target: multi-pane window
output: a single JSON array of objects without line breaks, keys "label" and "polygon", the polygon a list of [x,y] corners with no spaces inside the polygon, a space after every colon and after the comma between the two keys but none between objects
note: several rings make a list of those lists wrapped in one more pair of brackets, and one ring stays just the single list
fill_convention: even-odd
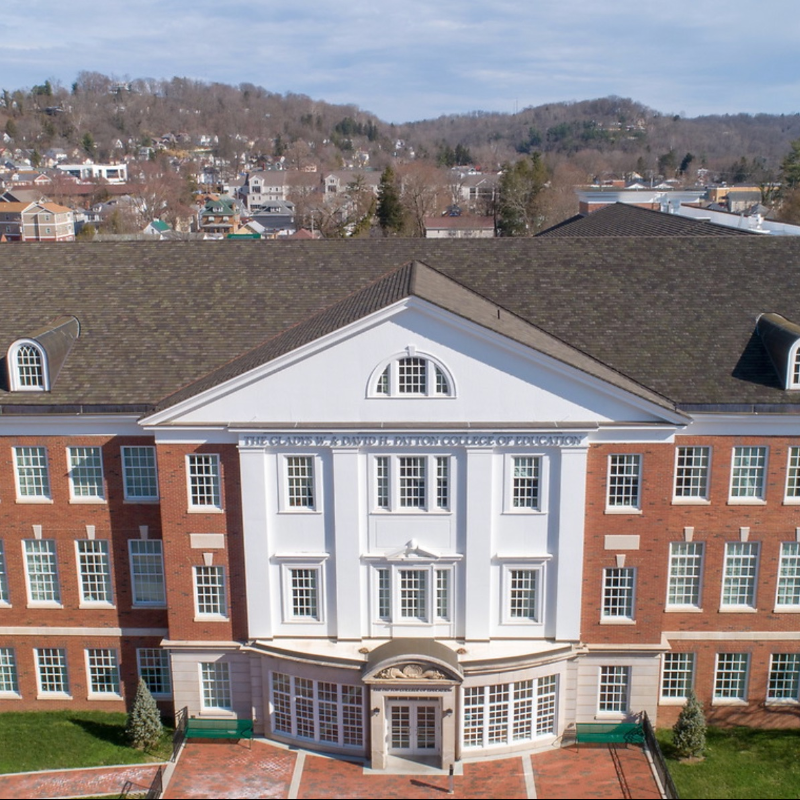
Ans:
[{"label": "multi-pane window", "polygon": [[38,348],[31,345],[21,345],[17,350],[16,356],[17,384],[18,388],[44,388],[44,371],[41,353]]},{"label": "multi-pane window", "polygon": [[402,394],[410,393],[415,394],[421,394],[426,392],[427,386],[427,359],[416,357],[401,358],[398,363],[398,391]]},{"label": "multi-pane window", "polygon": [[787,470],[787,476],[785,496],[787,500],[800,499],[800,447],[789,447]]},{"label": "multi-pane window", "polygon": [[37,676],[40,694],[69,694],[69,687],[66,654],[65,649],[51,648],[36,649]]},{"label": "multi-pane window", "polygon": [[376,592],[377,618],[385,622],[410,623],[450,622],[452,615],[452,568],[448,567],[444,568],[433,565],[410,568],[399,566],[392,567],[380,567],[376,569]]},{"label": "multi-pane window", "polygon": [[34,602],[41,602],[60,603],[60,590],[58,576],[55,540],[25,540],[24,543],[29,601]]},{"label": "multi-pane window", "polygon": [[4,548],[2,540],[0,540],[0,605],[9,603],[10,599],[7,574],[5,562]]},{"label": "multi-pane window", "polygon": [[19,498],[42,499],[50,499],[50,487],[46,447],[14,447],[18,494]]},{"label": "multi-pane window", "polygon": [[703,561],[703,544],[698,542],[672,542],[670,546],[670,555],[668,585],[667,606],[683,606],[700,608]]},{"label": "multi-pane window", "polygon": [[87,603],[112,603],[112,594],[111,569],[108,541],[104,540],[78,540],[77,545],[81,601]]},{"label": "multi-pane window", "polygon": [[0,694],[7,693],[18,693],[19,689],[16,662],[14,649],[4,647],[0,649]]},{"label": "multi-pane window", "polygon": [[758,565],[758,543],[750,542],[726,542],[721,602],[723,606],[755,607],[756,582]]},{"label": "multi-pane window", "polygon": [[288,505],[290,508],[315,510],[314,473],[314,459],[310,456],[286,457],[286,472]]},{"label": "multi-pane window", "polygon": [[215,454],[194,454],[188,456],[187,461],[190,506],[216,509],[221,508],[221,498],[219,456]]},{"label": "multi-pane window", "polygon": [[153,501],[158,499],[158,485],[155,447],[149,446],[123,446],[121,450],[122,458],[125,499],[137,501]]},{"label": "multi-pane window", "polygon": [[557,697],[558,675],[550,675],[506,684],[477,687],[467,687],[464,691],[464,721],[463,726],[465,747],[484,747],[529,741],[542,736],[555,735],[557,719]]},{"label": "multi-pane window", "polygon": [[362,747],[364,742],[364,703],[362,687],[325,682],[273,672],[271,681],[273,710],[272,719],[273,732],[294,738],[300,738],[347,747]]},{"label": "multi-pane window", "polygon": [[800,542],[784,542],[781,546],[781,552],[778,576],[776,607],[800,607]]},{"label": "multi-pane window", "polygon": [[512,461],[513,467],[512,488],[512,507],[516,509],[527,509],[538,510],[540,506],[540,471],[541,459],[537,457],[513,457]]},{"label": "multi-pane window", "polygon": [[663,659],[663,665],[661,691],[661,697],[665,699],[685,699],[693,686],[695,658],[695,653],[665,653]]},{"label": "multi-pane window", "polygon": [[452,391],[451,381],[443,368],[428,358],[419,356],[410,356],[397,359],[383,369],[374,385],[374,394],[385,396],[452,396]]},{"label": "multi-pane window", "polygon": [[120,694],[120,684],[118,663],[116,650],[110,649],[93,649],[86,650],[87,666],[89,681],[89,692],[93,694],[116,695]]},{"label": "multi-pane window", "polygon": [[607,504],[609,508],[630,509],[639,509],[640,502],[641,456],[636,454],[613,454],[609,456],[608,475],[608,489]]},{"label": "multi-pane window", "polygon": [[767,701],[789,701],[796,702],[800,701],[800,654],[796,653],[771,655],[767,694]]},{"label": "multi-pane window", "polygon": [[508,569],[507,574],[508,591],[507,610],[508,619],[512,622],[537,622],[539,618],[539,589],[540,569]]},{"label": "multi-pane window", "polygon": [[100,447],[68,447],[69,475],[72,499],[104,499],[104,493],[102,460]]},{"label": "multi-pane window", "polygon": [[676,498],[703,500],[708,499],[708,486],[710,455],[710,447],[678,447],[676,454],[676,464],[674,494]]},{"label": "multi-pane window", "polygon": [[201,678],[201,691],[202,707],[206,709],[215,709],[232,710],[232,696],[229,663],[222,661],[217,662],[205,662],[200,664]]},{"label": "multi-pane window", "polygon": [[609,568],[604,570],[602,617],[612,619],[633,620],[634,615],[635,568]]},{"label": "multi-pane window", "polygon": [[601,666],[600,671],[598,713],[614,713],[619,714],[628,712],[629,699],[630,667],[624,666]]},{"label": "multi-pane window", "polygon": [[288,570],[290,585],[290,599],[291,617],[295,619],[308,620],[319,620],[321,616],[319,607],[320,575],[320,567],[295,567]]},{"label": "multi-pane window", "polygon": [[398,457],[378,456],[374,458],[375,480],[375,508],[391,511],[448,511],[451,507],[451,460],[449,456],[404,456]]},{"label": "multi-pane window", "polygon": [[171,675],[169,653],[161,648],[138,648],[137,655],[138,673],[147,686],[153,696],[169,696],[172,692]]},{"label": "multi-pane window", "polygon": [[746,498],[764,500],[767,451],[767,447],[738,446],[733,448],[733,456],[730,494],[730,498]]},{"label": "multi-pane window", "polygon": [[141,605],[164,606],[166,601],[162,540],[131,539],[129,543],[132,583],[133,605]]},{"label": "multi-pane window", "polygon": [[205,616],[224,617],[227,612],[225,591],[224,566],[194,566],[196,609],[198,616]]},{"label": "multi-pane window", "polygon": [[747,700],[747,682],[749,659],[749,653],[718,653],[717,658],[713,699],[718,700]]}]

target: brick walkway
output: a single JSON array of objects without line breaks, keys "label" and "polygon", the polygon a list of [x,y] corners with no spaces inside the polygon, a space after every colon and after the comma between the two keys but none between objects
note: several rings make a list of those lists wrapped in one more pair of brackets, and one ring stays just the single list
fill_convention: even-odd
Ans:
[{"label": "brick walkway", "polygon": [[0,775],[0,797],[16,800],[18,798],[54,798],[109,794],[119,795],[126,781],[131,781],[134,785],[133,791],[140,792],[148,790],[158,768],[159,764],[149,764],[117,767],[105,767]]}]

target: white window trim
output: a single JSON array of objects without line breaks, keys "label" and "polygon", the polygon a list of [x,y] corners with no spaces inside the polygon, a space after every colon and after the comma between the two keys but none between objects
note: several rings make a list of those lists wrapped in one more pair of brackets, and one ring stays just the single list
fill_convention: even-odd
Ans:
[{"label": "white window trim", "polygon": [[[607,457],[605,508],[605,514],[642,514],[643,465],[643,455],[640,453],[634,453],[623,452],[619,453],[609,453]],[[611,466],[613,457],[634,457],[638,459],[637,483],[637,492],[635,500],[635,504],[627,505],[622,504],[618,505],[614,505],[610,504],[611,494]]]},{"label": "white window trim", "polygon": [[[709,445],[684,445],[678,444],[675,450],[675,463],[673,477],[673,494],[672,503],[675,505],[710,505],[711,476],[713,453],[713,448]],[[690,496],[680,495],[677,494],[678,466],[679,453],[681,449],[703,449],[707,451],[708,455],[706,469],[706,480],[705,495]]]},{"label": "white window trim", "polygon": [[[193,585],[194,607],[194,621],[229,621],[229,604],[227,594],[228,587],[226,571],[224,565],[204,565],[193,565],[192,569]],[[200,610],[198,584],[198,570],[203,569],[213,569],[221,576],[219,590],[219,604],[222,608],[222,611],[216,612],[205,612]]]},{"label": "white window trim", "polygon": [[5,554],[5,547],[4,540],[0,539],[0,566],[2,566],[2,572],[0,572],[0,588],[4,589],[0,595],[0,608],[8,608],[12,607],[11,599],[11,595],[8,577],[8,566]]},{"label": "white window trim", "polygon": [[13,669],[14,682],[17,688],[14,690],[0,690],[0,698],[5,699],[20,699],[22,696],[20,688],[19,673],[19,667],[16,655],[16,647],[2,647],[0,649],[9,651],[11,658],[11,666]]},{"label": "white window trim", "polygon": [[787,362],[786,381],[785,390],[795,390],[800,389],[800,382],[794,380],[795,367],[798,359],[800,356],[800,340],[797,340],[788,353]]},{"label": "white window trim", "polygon": [[[518,561],[503,563],[501,571],[501,590],[502,594],[501,625],[510,626],[541,626],[545,618],[544,600],[546,596],[545,587],[545,562],[541,559],[527,561],[518,560]],[[534,604],[536,614],[534,619],[511,616],[512,571],[530,571],[536,573],[536,584]]]},{"label": "white window trim", "polygon": [[[730,505],[766,505],[766,489],[769,464],[769,447],[760,445],[743,445],[741,446],[733,446],[731,454],[731,460],[728,503]],[[734,463],[737,450],[745,447],[764,450],[764,464],[761,476],[761,482],[759,494],[751,496],[733,496],[733,490],[734,472],[735,468]]]},{"label": "white window trim", "polygon": [[[282,607],[282,619],[283,623],[295,625],[318,625],[325,622],[326,616],[326,588],[324,562],[323,556],[310,561],[306,555],[304,558],[293,559],[284,557],[281,567]],[[304,615],[298,616],[294,614],[292,578],[292,571],[301,569],[313,571],[316,575],[315,583],[317,611],[316,616]]]},{"label": "white window trim", "polygon": [[[159,494],[158,463],[156,449],[154,445],[123,445],[120,450],[120,457],[122,469],[122,476],[124,499],[125,503],[147,504],[154,503],[158,503],[160,499]],[[134,448],[148,448],[153,451],[153,461],[155,473],[155,479],[156,495],[130,495],[128,491],[127,469],[126,465],[125,452]]]},{"label": "white window trim", "polygon": [[[210,715],[231,717],[235,716],[234,705],[234,684],[231,674],[231,662],[221,659],[215,661],[198,662],[198,681],[200,696],[199,711],[200,715]],[[206,705],[203,678],[203,664],[215,665],[224,664],[227,668],[227,676],[225,679],[231,702],[231,707],[215,705]]]},{"label": "white window trim", "polygon": [[[451,372],[440,360],[425,352],[418,351],[410,346],[405,350],[390,357],[381,362],[371,373],[367,386],[366,397],[372,399],[426,399],[447,400],[457,398],[456,384]],[[407,358],[418,358],[427,361],[426,374],[426,391],[417,393],[407,392],[399,393],[399,365],[400,361]],[[448,383],[449,393],[436,393],[436,376],[434,367],[438,368],[443,374]],[[387,367],[389,368],[388,392],[378,392],[377,387],[380,379]]]},{"label": "white window trim", "polygon": [[[370,573],[372,588],[371,594],[372,604],[371,618],[372,624],[389,628],[408,626],[430,628],[438,626],[450,626],[454,624],[456,593],[456,578],[455,559],[415,559],[413,560],[374,561]],[[401,616],[401,588],[400,571],[417,570],[426,573],[425,619]],[[448,617],[437,616],[437,574],[439,570],[448,572]],[[380,617],[380,572],[383,568],[389,571],[389,603],[390,609],[389,618]]]},{"label": "white window trim", "polygon": [[798,656],[794,653],[771,653],[767,678],[767,687],[765,699],[765,704],[771,706],[795,706],[800,705],[800,675],[798,678],[798,682],[795,687],[795,695],[792,697],[770,697],[770,685],[775,669],[775,658],[778,656]]},{"label": "white window trim", "polygon": [[[758,589],[760,566],[761,547],[759,542],[726,542],[723,552],[722,574],[720,600],[720,612],[727,612],[752,613],[757,611]],[[729,545],[744,544],[755,546],[755,562],[754,575],[752,581],[752,603],[741,603],[737,604],[725,603],[724,599],[729,557]],[[732,575],[732,579],[738,576]],[[732,553],[731,558],[734,557]]]},{"label": "white window trim", "polygon": [[[706,551],[705,543],[699,542],[671,542],[668,553],[668,565],[665,607],[665,611],[696,612],[702,612],[704,580],[705,559]],[[697,604],[690,604],[670,603],[669,599],[670,585],[670,581],[672,573],[673,544],[691,544],[700,545],[701,553],[699,559],[698,596],[698,600]]]},{"label": "white window trim", "polygon": [[[60,571],[58,561],[58,551],[56,539],[24,539],[22,542],[23,560],[25,572],[27,599],[27,607],[32,608],[63,608],[60,580]],[[55,576],[54,583],[58,600],[32,600],[31,577],[29,570],[28,557],[28,551],[26,545],[27,541],[46,541],[52,543],[55,568],[54,571]]]},{"label": "white window trim", "polygon": [[[133,608],[167,608],[166,577],[163,553],[163,542],[159,539],[128,539],[128,550],[131,581],[131,600]],[[133,542],[141,542],[139,541],[158,542],[160,546],[158,555],[160,560],[164,601],[146,601],[136,600],[136,592],[135,590],[137,579],[134,572],[134,565]]]},{"label": "white window trim", "polygon": [[[781,576],[781,570],[783,565],[784,555],[784,546],[788,544],[796,546],[800,549],[800,542],[781,542],[780,547],[778,565],[778,574],[776,583],[776,587],[774,609],[774,613],[800,613],[800,602],[792,604],[779,604],[778,600]],[[800,569],[800,554],[798,557],[798,569]],[[796,556],[788,556],[788,559],[794,559]],[[800,582],[800,574],[796,579]]]},{"label": "white window trim", "polygon": [[[604,664],[597,667],[597,718],[608,719],[612,718],[617,719],[625,718],[629,715],[631,710],[632,668],[630,665],[620,664]],[[620,710],[614,710],[600,709],[603,682],[602,684],[603,669],[607,668],[621,669],[625,671],[626,678],[625,683],[625,688],[624,709]]]},{"label": "white window trim", "polygon": [[784,505],[800,505],[800,493],[796,496],[790,496],[788,493],[791,464],[793,451],[800,451],[800,447],[794,446],[789,446],[787,454],[786,481],[784,487]]},{"label": "white window trim", "polygon": [[[118,649],[113,648],[84,648],[84,659],[86,679],[87,695],[87,699],[95,701],[101,701],[105,700],[118,701],[122,699],[121,689],[122,685],[122,681],[120,671],[120,662]],[[105,651],[113,654],[116,673],[116,678],[117,690],[113,692],[101,692],[93,688],[92,683],[90,657],[90,650],[94,650]]]},{"label": "white window trim", "polygon": [[[102,450],[101,446],[91,445],[79,445],[77,446],[67,446],[66,452],[70,498],[70,503],[75,504],[105,504],[107,501],[106,497],[105,480]],[[80,495],[76,495],[73,474],[73,469],[71,455],[71,451],[78,448],[91,449],[97,450],[100,458],[100,494],[92,496]]]},{"label": "white window trim", "polygon": [[664,682],[666,670],[666,664],[667,656],[671,655],[686,656],[691,656],[691,672],[689,680],[689,685],[692,690],[695,686],[697,662],[697,654],[693,652],[672,652],[662,654],[659,687],[659,705],[677,705],[681,706],[685,705],[687,695],[664,695]]},{"label": "white window trim", "polygon": [[[510,453],[504,455],[504,489],[503,494],[504,502],[503,513],[515,515],[538,515],[547,514],[548,510],[547,502],[549,482],[550,459],[541,453],[532,452],[530,453]],[[519,458],[532,458],[538,460],[538,502],[536,507],[514,506],[514,484],[515,460]]]},{"label": "white window trim", "polygon": [[[186,455],[185,462],[187,493],[187,504],[189,513],[224,513],[223,502],[221,461],[219,453],[193,453]],[[218,500],[216,504],[212,503],[206,504],[198,504],[193,501],[191,466],[191,461],[193,457],[211,458],[215,466],[216,472],[214,479],[216,484],[215,489]]]},{"label": "white window trim", "polygon": [[[49,367],[45,350],[39,343],[31,339],[21,339],[12,343],[7,354],[7,369],[9,378],[11,392],[50,392]],[[32,347],[38,351],[40,359],[42,372],[42,386],[31,386],[21,385],[18,367],[18,354],[20,349],[25,346]]]},{"label": "white window trim", "polygon": [[[321,489],[322,484],[321,475],[322,458],[316,453],[288,452],[290,453],[281,453],[278,458],[279,498],[279,513],[296,514],[321,514],[324,510]],[[313,506],[291,506],[289,499],[289,478],[288,471],[290,458],[303,458],[311,460],[312,470],[312,482]]]},{"label": "white window trim", "polygon": [[145,651],[155,651],[167,655],[166,662],[166,672],[168,681],[170,688],[170,692],[159,692],[149,689],[154,698],[171,698],[173,695],[173,682],[171,666],[171,661],[167,652],[158,647],[152,647],[148,648],[136,648],[137,672],[137,676],[142,679],[142,653]]},{"label": "white window trim", "polygon": [[[729,653],[717,653],[715,657],[715,667],[713,675],[712,692],[712,706],[742,706],[747,705],[749,694],[749,684],[751,664],[751,654],[747,652],[743,653],[738,652],[734,653]],[[743,679],[744,697],[725,697],[716,695],[716,690],[717,680],[719,673],[719,665],[720,655],[745,655],[744,681]]]},{"label": "white window trim", "polygon": [[[606,625],[631,625],[636,623],[636,610],[638,570],[634,567],[608,567],[603,569],[603,578],[601,600],[601,612],[600,623]],[[605,613],[606,599],[606,593],[611,587],[607,586],[606,581],[610,570],[621,570],[632,575],[632,581],[630,603],[630,614],[619,614],[609,615]]]},{"label": "white window trim", "polygon": [[[112,569],[112,561],[110,540],[96,539],[94,540],[75,540],[76,565],[80,600],[79,608],[114,608],[114,583]],[[80,543],[83,541],[94,541],[104,543],[106,546],[105,553],[108,571],[107,576],[107,585],[109,600],[100,601],[94,600],[89,600],[84,596],[83,573],[81,567],[81,558]]]},{"label": "white window trim", "polygon": [[[456,471],[457,459],[450,453],[422,453],[410,451],[403,453],[376,453],[370,456],[370,473],[371,513],[379,515],[419,515],[423,514],[448,515],[453,513],[454,503],[454,488],[456,484]],[[424,460],[425,468],[425,502],[423,507],[401,506],[400,471],[400,458],[419,458]],[[438,486],[437,463],[438,458],[447,458],[448,470],[448,507],[439,507],[437,493]],[[379,458],[386,458],[388,462],[388,508],[378,506],[378,462]]]},{"label": "white window trim", "polygon": [[[52,504],[52,485],[49,467],[49,452],[47,446],[35,445],[19,445],[13,447],[13,458],[15,482],[17,504]],[[30,495],[23,495],[21,491],[20,470],[18,459],[18,451],[24,449],[36,449],[44,451],[45,474],[47,482],[48,494]]]},{"label": "white window trim", "polygon": [[[34,660],[36,676],[37,690],[37,699],[41,700],[52,699],[60,700],[63,699],[72,699],[68,654],[66,648],[34,648]],[[41,666],[38,654],[44,650],[56,650],[63,654],[64,678],[64,683],[67,687],[67,691],[46,691],[42,688],[41,671]]]}]

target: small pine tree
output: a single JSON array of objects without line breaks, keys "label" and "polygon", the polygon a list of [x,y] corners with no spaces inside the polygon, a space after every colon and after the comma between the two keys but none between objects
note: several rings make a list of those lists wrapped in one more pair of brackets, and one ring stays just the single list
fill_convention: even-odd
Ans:
[{"label": "small pine tree", "polygon": [[690,689],[685,704],[673,729],[673,742],[680,756],[686,758],[701,758],[705,750],[707,727],[702,705],[698,700],[693,690]]},{"label": "small pine tree", "polygon": [[126,727],[126,733],[128,740],[133,747],[140,750],[150,750],[157,746],[162,734],[162,727],[161,718],[156,703],[143,679],[140,678],[132,709],[128,716]]}]

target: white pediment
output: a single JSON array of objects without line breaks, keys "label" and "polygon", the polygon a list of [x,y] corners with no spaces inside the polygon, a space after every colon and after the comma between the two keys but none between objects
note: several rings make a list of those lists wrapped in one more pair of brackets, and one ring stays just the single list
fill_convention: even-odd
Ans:
[{"label": "white pediment", "polygon": [[[409,298],[150,417],[145,424],[275,426],[303,424],[326,425],[481,425],[528,424],[593,425],[616,421],[648,423],[679,420],[676,414],[628,391],[421,300]],[[405,353],[424,354],[442,366],[453,381],[449,396],[376,395],[374,382],[383,365]]]}]

